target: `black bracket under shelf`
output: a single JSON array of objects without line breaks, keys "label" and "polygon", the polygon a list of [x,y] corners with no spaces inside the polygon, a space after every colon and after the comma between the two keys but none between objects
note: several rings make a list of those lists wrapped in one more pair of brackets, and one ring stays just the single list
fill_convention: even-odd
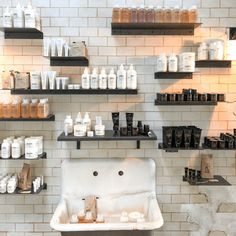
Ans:
[{"label": "black bracket under shelf", "polygon": [[156,72],[155,75],[155,79],[192,79],[193,77],[193,72]]},{"label": "black bracket under shelf", "polygon": [[175,153],[182,150],[189,151],[196,151],[198,150],[199,151],[204,149],[201,147],[195,148],[189,147],[191,148],[186,148],[180,147],[182,148],[169,147],[171,148],[167,147],[165,147],[164,148],[163,143],[159,143],[158,145],[158,149],[161,149],[167,151],[165,152]]},{"label": "black bracket under shelf", "polygon": [[232,61],[230,60],[200,60],[195,62],[196,68],[231,68],[232,64]]},{"label": "black bracket under shelf", "polygon": [[155,100],[155,105],[158,106],[215,106],[219,103],[218,102],[212,101],[166,101],[162,102],[164,101],[159,101]]},{"label": "black bracket under shelf", "polygon": [[50,66],[71,66],[75,67],[76,66],[85,67],[89,66],[89,61],[87,57],[61,57],[57,56],[59,57],[50,57]]}]

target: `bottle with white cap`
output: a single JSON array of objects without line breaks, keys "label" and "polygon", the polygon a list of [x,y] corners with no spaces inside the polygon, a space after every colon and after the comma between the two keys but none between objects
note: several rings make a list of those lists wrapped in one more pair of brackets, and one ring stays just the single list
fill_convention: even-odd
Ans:
[{"label": "bottle with white cap", "polygon": [[87,132],[91,130],[91,120],[88,112],[86,112],[83,120],[83,124],[86,125],[86,130]]},{"label": "bottle with white cap", "polygon": [[157,72],[166,72],[167,70],[167,58],[166,54],[162,53],[164,54],[160,54],[157,58]]},{"label": "bottle with white cap", "polygon": [[82,89],[90,89],[90,78],[89,69],[87,68],[86,67],[82,76]]},{"label": "bottle with white cap", "polygon": [[9,8],[9,6],[7,6],[3,14],[3,27],[9,28],[13,27],[12,13]]},{"label": "bottle with white cap", "polygon": [[107,89],[107,76],[105,68],[102,68],[101,72],[99,76],[99,89]]},{"label": "bottle with white cap", "polygon": [[28,28],[36,28],[36,24],[35,11],[32,7],[31,3],[29,1],[27,8],[25,10],[25,27]]},{"label": "bottle with white cap", "polygon": [[11,143],[6,139],[4,139],[2,144],[1,147],[1,157],[4,159],[9,159],[11,155]]},{"label": "bottle with white cap", "polygon": [[72,120],[71,115],[67,115],[65,120],[64,121],[64,131],[66,136],[68,136],[68,135],[73,133],[73,118]]},{"label": "bottle with white cap", "polygon": [[126,83],[127,79],[126,78],[127,74],[125,69],[124,68],[123,64],[121,64],[119,70],[117,72],[117,89],[126,89]]},{"label": "bottle with white cap", "polygon": [[137,89],[137,73],[134,69],[133,65],[131,64],[128,71],[127,72],[127,89]]},{"label": "bottle with white cap", "polygon": [[116,74],[115,75],[114,70],[113,67],[110,71],[109,75],[108,76],[108,89],[116,89],[116,85],[117,81]]},{"label": "bottle with white cap", "polygon": [[172,53],[174,54],[171,54],[168,58],[168,71],[171,72],[177,72],[178,70],[178,59],[176,55],[177,54]]},{"label": "bottle with white cap", "polygon": [[98,69],[94,68],[91,75],[91,89],[98,89],[99,88],[98,77],[97,70]]},{"label": "bottle with white cap", "polygon": [[16,9],[14,10],[13,17],[13,24],[15,28],[23,28],[24,26],[24,11],[19,2],[18,3]]},{"label": "bottle with white cap", "polygon": [[17,159],[21,157],[21,147],[20,142],[16,139],[15,138],[11,146],[12,154],[12,158]]}]

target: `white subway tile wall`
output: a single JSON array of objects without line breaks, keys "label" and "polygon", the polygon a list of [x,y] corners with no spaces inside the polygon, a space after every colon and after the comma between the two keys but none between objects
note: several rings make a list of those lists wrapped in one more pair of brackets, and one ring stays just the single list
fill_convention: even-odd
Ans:
[{"label": "white subway tile wall", "polygon": [[[41,13],[44,36],[49,37],[62,37],[71,42],[78,40],[85,40],[89,51],[91,67],[117,68],[121,63],[128,64],[133,63],[138,73],[138,82],[139,94],[134,96],[90,95],[82,95],[49,96],[52,111],[56,116],[56,121],[47,123],[10,123],[4,122],[0,124],[0,138],[12,135],[43,135],[48,159],[29,162],[32,166],[34,175],[44,175],[49,189],[37,196],[0,196],[0,236],[59,236],[60,234],[51,230],[49,224],[51,217],[60,198],[60,168],[62,160],[70,158],[90,158],[107,157],[112,158],[123,157],[153,158],[157,165],[157,195],[165,222],[164,226],[152,234],[156,236],[176,236],[235,235],[235,228],[231,225],[235,220],[235,211],[219,216],[216,209],[221,202],[236,203],[235,197],[236,173],[234,151],[181,151],[177,153],[166,153],[158,148],[158,144],[162,139],[162,125],[195,125],[203,129],[203,135],[217,135],[223,131],[231,132],[236,126],[234,111],[236,107],[235,103],[230,104],[224,103],[214,107],[158,107],[154,106],[155,93],[160,92],[169,92],[180,91],[184,88],[195,88],[202,92],[212,92],[227,93],[227,101],[235,101],[236,95],[236,64],[233,63],[232,69],[200,69],[192,80],[154,80],[156,55],[162,52],[169,53],[173,52],[177,53],[189,51],[196,51],[198,43],[210,38],[216,38],[227,39],[227,27],[236,27],[236,0],[229,0],[130,0],[32,0],[33,5],[39,8]],[[111,24],[112,7],[117,4],[137,5],[141,4],[150,5],[173,6],[177,5],[185,6],[198,5],[200,20],[203,24],[201,28],[196,29],[195,36],[111,36]],[[142,120],[150,125],[158,136],[158,141],[141,142],[141,149],[137,151],[135,142],[81,142],[81,150],[76,150],[76,143],[57,142],[56,140],[63,127],[63,121],[67,113],[75,117],[78,111],[84,112],[89,111],[94,121],[96,115],[101,115],[107,128],[112,128],[111,111],[120,111],[124,121],[124,113],[130,111],[135,113],[135,120]],[[76,82],[80,82],[81,68],[58,67],[50,69],[49,60],[42,57],[42,40],[4,40],[4,36],[1,32],[0,37],[0,68],[13,69],[22,71],[55,69],[63,75],[68,75]],[[202,152],[214,154],[214,166],[215,174],[223,175],[234,186],[225,188],[217,187],[215,192],[209,187],[202,188],[189,185],[181,181],[185,166],[200,167],[200,161],[199,156]],[[20,171],[23,163],[19,161],[0,161],[0,172],[7,172]],[[0,15],[5,6],[15,7],[17,0],[1,0],[0,5]],[[21,0],[21,4],[27,4],[29,0]],[[2,97],[6,96],[9,92],[1,92]],[[202,223],[205,215],[206,224]],[[222,222],[216,221],[221,217]]]}]

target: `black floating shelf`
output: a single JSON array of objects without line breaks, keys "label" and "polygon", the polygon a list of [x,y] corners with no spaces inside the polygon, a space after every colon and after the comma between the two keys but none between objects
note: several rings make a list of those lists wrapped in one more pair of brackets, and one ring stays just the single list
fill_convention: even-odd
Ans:
[{"label": "black floating shelf", "polygon": [[202,146],[204,149],[212,150],[216,150],[221,151],[219,150],[228,151],[226,150],[231,151],[229,150],[233,151],[236,150],[236,148],[212,148],[203,143]]},{"label": "black floating shelf", "polygon": [[160,106],[188,106],[186,105],[195,106],[215,106],[219,103],[216,102],[210,101],[175,101],[171,102],[173,101],[168,101],[164,102],[155,100],[155,105]]},{"label": "black floating shelf", "polygon": [[26,160],[31,161],[43,159],[46,159],[47,158],[47,154],[44,152],[43,154],[38,156],[38,158],[34,159],[26,159],[24,154],[22,157],[18,158],[19,159],[13,158],[5,159],[0,157],[0,160],[7,160],[5,161],[10,160],[21,160],[28,161]]},{"label": "black floating shelf", "polygon": [[200,26],[202,24],[200,23],[111,23],[112,31],[112,35],[194,35],[194,29]]},{"label": "black floating shelf", "polygon": [[155,79],[192,79],[193,75],[193,73],[191,72],[156,72],[155,75]]},{"label": "black floating shelf", "polygon": [[47,189],[47,185],[46,183],[44,184],[39,188],[37,192],[33,192],[33,187],[32,185],[32,189],[28,191],[23,191],[18,188],[16,189],[14,193],[0,193],[0,195],[3,194],[9,195],[18,194],[25,194],[23,195],[28,194],[33,194],[31,195],[38,194],[43,190],[46,190]]},{"label": "black floating shelf", "polygon": [[43,32],[42,32],[35,28],[0,28],[0,32],[1,31],[5,33],[5,39],[43,39]]},{"label": "black floating shelf", "polygon": [[114,130],[106,130],[104,136],[96,136],[96,135],[92,137],[76,137],[73,135],[64,136],[66,135],[63,133],[58,137],[57,141],[76,141],[77,143],[77,149],[80,149],[80,142],[83,141],[137,141],[137,149],[140,149],[140,141],[144,141],[157,140],[157,137],[153,131],[149,131],[151,132],[150,136],[138,135],[140,136],[125,136],[115,135],[113,131]]},{"label": "black floating shelf", "polygon": [[163,147],[163,145],[161,142],[158,146],[158,148],[166,151],[167,152],[172,152],[174,153],[182,150],[187,151],[193,150],[191,151],[199,150],[203,150],[203,148],[201,147],[197,148],[193,148],[191,147],[187,149],[182,147],[180,148],[176,148],[172,147],[174,148],[169,148]]},{"label": "black floating shelf", "polygon": [[231,60],[200,60],[195,62],[195,66],[198,68],[231,68],[232,63]]},{"label": "black floating shelf", "polygon": [[89,66],[89,61],[87,57],[50,57],[50,66],[71,66],[75,67],[76,66],[85,67]]},{"label": "black floating shelf", "polygon": [[183,175],[183,180],[184,182],[188,182],[190,185],[203,186],[231,186],[231,184],[221,176],[220,175],[216,175],[215,174],[214,179],[201,179],[200,181],[196,182],[188,181]]},{"label": "black floating shelf", "polygon": [[43,121],[55,121],[55,115],[52,114],[45,118],[0,118],[0,121],[32,121],[36,122]]},{"label": "black floating shelf", "polygon": [[115,90],[109,89],[82,89],[74,90],[76,89],[70,90],[42,90],[18,89],[14,89],[16,90],[11,90],[11,94],[19,94],[17,95],[24,94],[41,94],[68,95],[78,94],[79,95],[90,95],[88,94],[107,95],[133,95],[138,94],[138,90],[136,89],[113,89]]}]

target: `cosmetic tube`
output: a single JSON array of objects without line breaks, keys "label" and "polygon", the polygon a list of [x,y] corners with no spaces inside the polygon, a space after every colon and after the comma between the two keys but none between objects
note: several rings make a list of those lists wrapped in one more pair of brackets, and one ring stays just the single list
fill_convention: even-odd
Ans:
[{"label": "cosmetic tube", "polygon": [[57,55],[58,57],[62,57],[63,55],[64,41],[63,39],[57,39],[56,42]]},{"label": "cosmetic tube", "polygon": [[126,117],[127,127],[127,134],[128,136],[132,136],[133,121],[133,115],[135,114],[131,113],[126,113]]},{"label": "cosmetic tube", "polygon": [[113,130],[115,134],[117,134],[119,130],[119,112],[113,112],[112,114],[113,126]]},{"label": "cosmetic tube", "polygon": [[43,42],[44,42],[43,49],[43,54],[45,57],[49,57],[51,53],[50,54],[51,48],[51,40],[47,38],[45,38]]},{"label": "cosmetic tube", "polygon": [[69,55],[69,48],[70,50],[68,43],[65,43],[64,45],[64,49],[65,57],[68,57]]},{"label": "cosmetic tube", "polygon": [[48,74],[49,76],[49,88],[50,90],[54,90],[55,88],[56,73],[56,71],[52,71]]},{"label": "cosmetic tube", "polygon": [[56,77],[56,89],[59,90],[61,89],[61,77]]},{"label": "cosmetic tube", "polygon": [[42,72],[41,73],[41,80],[42,90],[47,90],[48,88],[48,76],[49,72],[45,71],[44,71]]}]

